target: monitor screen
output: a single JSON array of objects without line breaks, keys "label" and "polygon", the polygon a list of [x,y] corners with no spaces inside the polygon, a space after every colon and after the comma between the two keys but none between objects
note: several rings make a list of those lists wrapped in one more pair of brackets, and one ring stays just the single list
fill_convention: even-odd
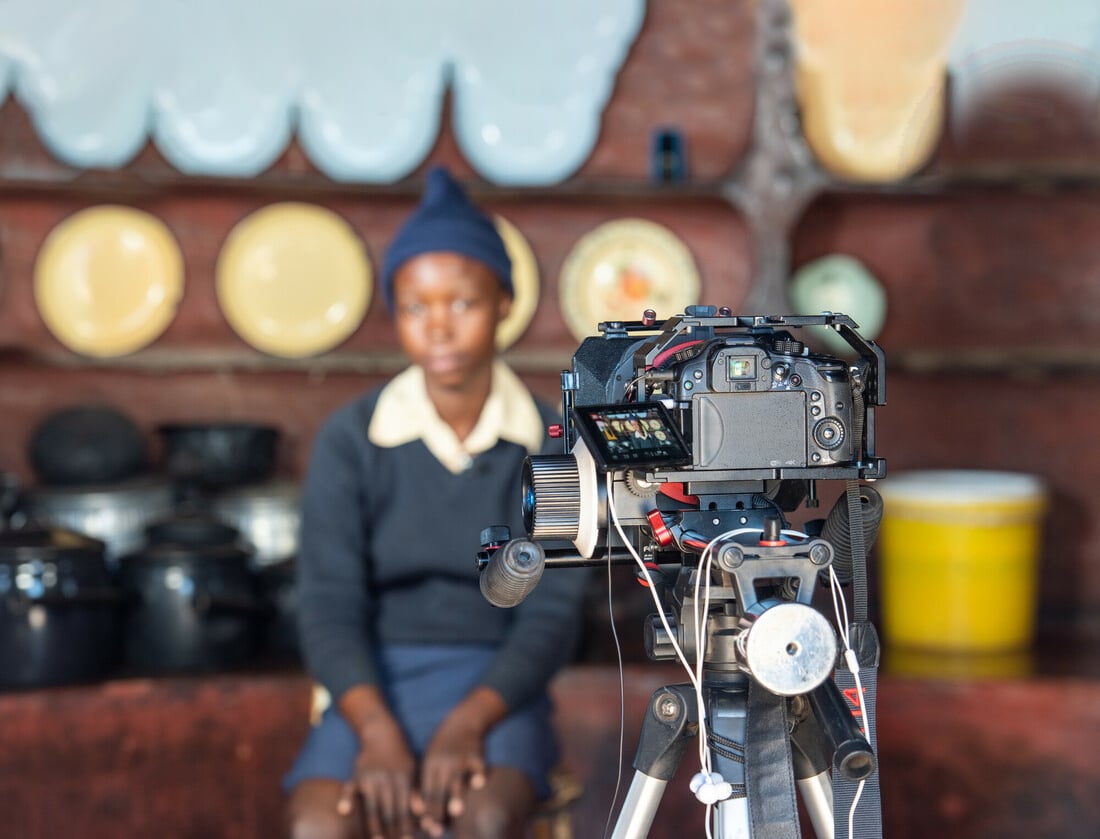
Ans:
[{"label": "monitor screen", "polygon": [[668,412],[662,404],[653,402],[587,406],[578,406],[573,410],[578,429],[603,472],[618,469],[680,465],[691,463],[690,451],[674,425]]}]

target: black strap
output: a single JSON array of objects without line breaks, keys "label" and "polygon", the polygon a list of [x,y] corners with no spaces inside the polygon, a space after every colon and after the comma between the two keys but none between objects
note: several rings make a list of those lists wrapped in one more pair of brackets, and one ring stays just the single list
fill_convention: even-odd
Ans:
[{"label": "black strap", "polygon": [[868,619],[868,586],[866,560],[867,551],[859,483],[850,479],[846,484],[846,499],[850,528],[850,543],[852,563],[852,594],[853,604],[852,621],[856,623],[865,623]]},{"label": "black strap", "polygon": [[745,727],[746,783],[753,839],[801,839],[799,825],[788,723],[787,700],[768,691],[751,679],[748,691]]},{"label": "black strap", "polygon": [[[867,618],[868,598],[867,589],[866,547],[859,484],[853,480],[846,483],[846,496],[851,534],[853,618],[848,627],[850,643],[859,663],[859,679],[867,716],[861,726],[877,757],[876,717],[877,671],[880,655],[880,645],[876,629]],[[865,780],[849,833],[849,817],[855,796],[859,789],[859,782],[847,780],[837,772],[833,772],[834,828],[836,839],[882,839],[881,801],[878,768]],[[859,714],[859,695],[856,679],[845,664],[836,669],[835,681],[853,713]]]}]

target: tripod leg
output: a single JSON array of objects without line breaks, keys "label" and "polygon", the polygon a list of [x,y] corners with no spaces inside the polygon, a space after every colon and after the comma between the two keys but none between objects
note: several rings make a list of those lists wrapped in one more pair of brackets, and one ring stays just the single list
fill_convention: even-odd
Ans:
[{"label": "tripod leg", "polygon": [[832,747],[811,707],[810,701],[804,696],[795,698],[793,706],[796,710],[795,722],[791,735],[793,767],[797,786],[811,823],[818,839],[834,839],[835,834],[832,780],[830,773]]},{"label": "tripod leg", "polygon": [[725,839],[748,839],[750,835],[750,820],[748,798],[735,798],[721,802],[717,808],[715,827],[715,836]]},{"label": "tripod leg", "polygon": [[826,771],[806,778],[798,778],[796,782],[808,816],[818,839],[834,839],[835,833],[834,829],[833,798],[831,777]]},{"label": "tripod leg", "polygon": [[645,839],[648,835],[668,781],[649,777],[640,771],[636,771],[612,835],[612,839]]},{"label": "tripod leg", "polygon": [[635,774],[612,835],[612,839],[646,839],[668,782],[674,776],[686,746],[696,732],[698,717],[694,692],[687,684],[662,687],[654,693],[645,717],[634,762]]}]

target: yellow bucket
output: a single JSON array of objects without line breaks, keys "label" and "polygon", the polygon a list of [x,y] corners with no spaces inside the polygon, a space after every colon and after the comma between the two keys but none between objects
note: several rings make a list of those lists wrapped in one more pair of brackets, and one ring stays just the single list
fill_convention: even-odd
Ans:
[{"label": "yellow bucket", "polygon": [[1033,476],[1009,472],[944,470],[909,473],[886,479],[877,485],[885,504],[877,545],[880,567],[882,622],[887,644],[930,650],[982,653],[1023,649],[1031,643],[1034,633],[1042,513],[1046,510],[1046,494],[1040,481]]},{"label": "yellow bucket", "polygon": [[1035,674],[1035,652],[1026,649],[994,652],[952,651],[920,649],[910,647],[884,646],[881,672],[906,678],[967,681],[1021,680]]}]

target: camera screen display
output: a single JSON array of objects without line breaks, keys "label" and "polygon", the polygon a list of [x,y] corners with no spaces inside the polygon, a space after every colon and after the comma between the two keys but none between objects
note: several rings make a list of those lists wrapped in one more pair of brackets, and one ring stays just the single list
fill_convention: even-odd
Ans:
[{"label": "camera screen display", "polygon": [[664,406],[656,402],[647,403],[583,406],[575,408],[574,415],[581,434],[601,469],[607,471],[618,469],[678,465],[691,463],[690,451],[680,436]]}]

